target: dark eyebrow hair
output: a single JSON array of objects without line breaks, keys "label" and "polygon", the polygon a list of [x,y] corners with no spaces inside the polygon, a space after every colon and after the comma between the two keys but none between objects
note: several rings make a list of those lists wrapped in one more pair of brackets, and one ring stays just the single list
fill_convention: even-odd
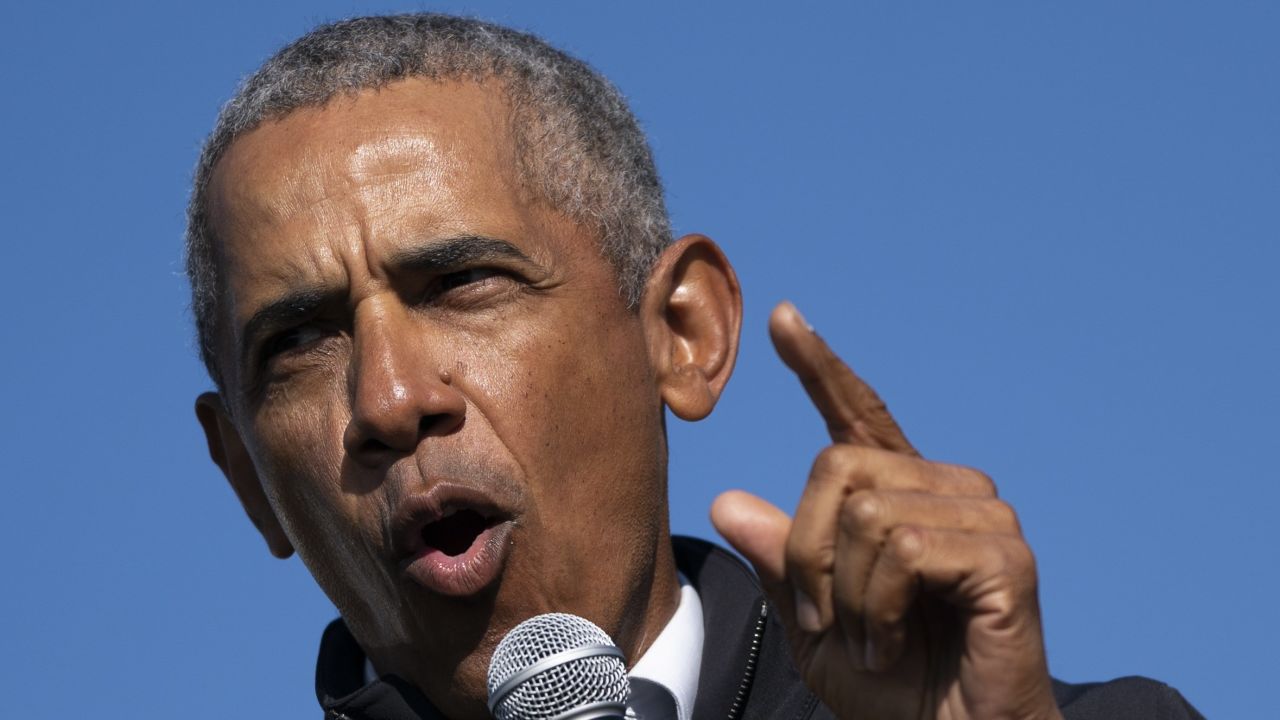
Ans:
[{"label": "dark eyebrow hair", "polygon": [[537,265],[533,260],[511,243],[495,238],[473,235],[465,235],[427,243],[420,246],[399,251],[391,255],[389,265],[397,270],[442,271],[479,261],[501,258],[506,258]]},{"label": "dark eyebrow hair", "polygon": [[[472,263],[499,258],[507,258],[537,266],[536,262],[510,242],[484,236],[464,235],[426,243],[420,246],[398,251],[390,255],[389,264],[398,271],[443,272]],[[256,310],[245,324],[241,334],[240,362],[242,368],[247,368],[258,337],[280,327],[286,327],[302,319],[314,315],[322,307],[343,302],[343,290],[314,286],[300,288],[287,293]]]},{"label": "dark eyebrow hair", "polygon": [[256,345],[256,338],[277,328],[284,327],[315,314],[319,308],[341,301],[343,293],[337,289],[318,287],[304,287],[289,292],[256,310],[243,327],[241,334],[240,361],[242,368],[247,368],[252,350]]}]

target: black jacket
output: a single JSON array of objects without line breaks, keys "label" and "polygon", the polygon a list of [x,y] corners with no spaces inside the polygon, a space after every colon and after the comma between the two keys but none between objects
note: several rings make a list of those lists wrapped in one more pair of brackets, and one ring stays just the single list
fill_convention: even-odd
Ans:
[{"label": "black jacket", "polygon": [[[678,567],[700,594],[704,625],[703,658],[693,720],[827,720],[834,716],[804,685],[790,658],[782,626],[768,607],[755,575],[737,558],[705,541],[676,536],[673,540]],[[368,685],[364,683],[364,654],[340,618],[329,625],[323,636],[317,668],[317,695],[328,720],[429,720],[443,718],[415,688],[390,674]],[[1074,685],[1054,681],[1054,693],[1066,720],[1117,720],[1133,718],[1156,720],[1204,720],[1174,689],[1149,679],[1132,677],[1105,683]]]}]

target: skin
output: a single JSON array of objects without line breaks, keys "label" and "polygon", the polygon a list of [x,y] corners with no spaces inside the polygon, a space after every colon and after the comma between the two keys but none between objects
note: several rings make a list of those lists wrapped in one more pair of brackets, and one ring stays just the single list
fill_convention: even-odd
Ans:
[{"label": "skin", "polygon": [[724,493],[712,507],[712,521],[725,538],[752,562],[786,627],[793,656],[804,680],[841,719],[1062,718],[1053,699],[1042,639],[1034,560],[1011,507],[996,497],[995,484],[979,470],[921,459],[875,392],[843,363],[790,304],[784,303],[770,316],[770,335],[780,356],[795,373],[826,423],[833,443],[816,458],[794,518],[761,499],[742,492]]},{"label": "skin", "polygon": [[[597,235],[529,195],[520,180],[501,86],[407,80],[268,123],[237,140],[215,170],[210,204],[225,281],[219,353],[227,394],[204,393],[195,404],[211,452],[275,555],[297,551],[379,670],[409,679],[451,718],[484,718],[484,673],[493,647],[510,626],[533,614],[555,610],[580,613],[607,630],[630,659],[638,658],[673,613],[678,594],[667,526],[664,406],[685,420],[710,413],[733,368],[741,319],[741,295],[732,268],[713,242],[688,235],[668,248],[651,274],[640,309],[623,307],[613,269],[599,256]],[[826,419],[834,442],[816,461],[794,518],[745,492],[726,492],[711,509],[715,526],[756,568],[785,626],[803,678],[841,718],[1056,718],[1042,645],[1033,562],[1013,514],[978,471],[921,460],[876,397],[784,303],[770,321],[775,345]],[[402,574],[389,528],[398,506],[444,482],[482,492],[515,519],[498,579],[460,596],[431,592]],[[405,257],[446,246],[474,250],[476,236],[501,240],[521,255],[482,253],[459,263],[406,264]],[[283,308],[314,307],[263,332],[246,332],[254,315],[288,297]]]},{"label": "skin", "polygon": [[[667,520],[663,406],[691,420],[709,413],[731,370],[740,320],[740,296],[732,271],[715,244],[697,235],[681,239],[663,255],[638,313],[620,301],[615,273],[599,254],[596,236],[526,193],[518,178],[507,105],[499,88],[411,80],[270,122],[237,140],[215,170],[211,208],[226,284],[220,349],[227,395],[204,394],[196,402],[211,452],[276,555],[298,553],[379,670],[409,679],[451,718],[486,717],[484,677],[493,646],[517,621],[551,610],[580,614],[604,628],[630,658],[638,658],[675,610],[678,593]],[[401,503],[442,483],[479,489],[516,518],[506,562],[498,581],[462,597],[434,593],[402,576],[388,528]],[[423,268],[403,261],[405,255],[451,244],[465,249],[473,236],[500,239],[528,259],[487,257]],[[302,289],[323,297],[314,309],[264,333],[245,332],[255,313]]]}]

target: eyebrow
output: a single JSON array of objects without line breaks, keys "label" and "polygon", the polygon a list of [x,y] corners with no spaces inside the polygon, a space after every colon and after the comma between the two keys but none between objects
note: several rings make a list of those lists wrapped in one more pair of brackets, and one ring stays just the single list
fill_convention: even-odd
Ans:
[{"label": "eyebrow", "polygon": [[[494,238],[475,235],[463,235],[449,238],[398,251],[391,255],[389,264],[396,272],[441,273],[479,262],[503,258],[537,266],[536,262],[510,242]],[[241,331],[240,365],[247,368],[258,339],[276,329],[289,326],[314,315],[323,307],[343,302],[344,291],[334,288],[312,286],[295,289],[271,301],[254,312]]]},{"label": "eyebrow", "polygon": [[464,235],[433,242],[396,252],[390,257],[390,265],[398,271],[403,270],[423,272],[441,272],[479,262],[504,258],[537,265],[532,259],[514,245],[504,240],[476,235]]},{"label": "eyebrow", "polygon": [[291,325],[304,318],[312,316],[322,307],[340,302],[344,293],[336,289],[313,286],[290,291],[255,311],[243,327],[241,335],[240,362],[242,367],[248,367],[251,353],[258,345],[257,338],[268,334],[275,329]]}]

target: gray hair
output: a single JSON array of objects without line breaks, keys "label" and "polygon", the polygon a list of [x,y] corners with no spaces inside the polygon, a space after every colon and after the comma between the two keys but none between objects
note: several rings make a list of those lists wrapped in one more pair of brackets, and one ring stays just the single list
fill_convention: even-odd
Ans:
[{"label": "gray hair", "polygon": [[602,254],[616,269],[620,295],[630,308],[638,306],[650,270],[672,238],[661,186],[645,136],[618,90],[585,63],[554,48],[533,35],[473,19],[426,13],[350,19],[318,27],[279,51],[243,82],[221,111],[198,161],[188,211],[186,266],[201,358],[216,385],[225,390],[215,355],[220,286],[217,242],[213,235],[208,208],[208,186],[216,164],[237,138],[268,121],[302,108],[322,106],[335,97],[377,88],[402,79],[499,81],[512,108],[520,177],[527,187],[550,206],[599,233]]}]

